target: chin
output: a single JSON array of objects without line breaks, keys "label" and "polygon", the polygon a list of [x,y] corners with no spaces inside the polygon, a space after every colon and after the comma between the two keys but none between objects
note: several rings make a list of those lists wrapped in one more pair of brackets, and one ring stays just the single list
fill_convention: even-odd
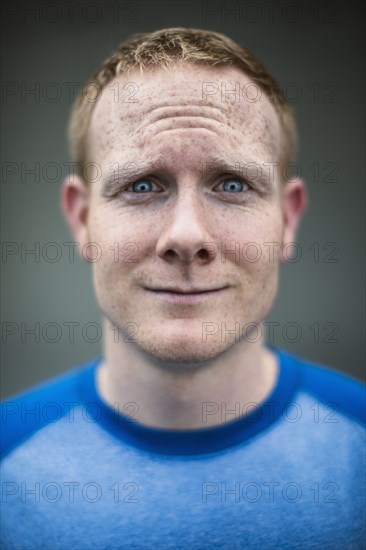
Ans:
[{"label": "chin", "polygon": [[169,370],[180,370],[185,366],[190,367],[190,370],[204,366],[204,363],[210,361],[224,353],[231,347],[232,343],[228,342],[222,342],[220,338],[209,340],[206,343],[202,342],[202,336],[200,332],[195,335],[185,333],[155,336],[151,335],[151,337],[141,335],[137,345],[143,352],[149,355],[151,361],[156,363],[164,369],[164,362]]}]

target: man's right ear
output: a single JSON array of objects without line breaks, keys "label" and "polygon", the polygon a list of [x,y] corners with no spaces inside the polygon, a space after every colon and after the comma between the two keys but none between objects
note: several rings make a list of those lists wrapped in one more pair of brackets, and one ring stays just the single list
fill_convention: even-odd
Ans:
[{"label": "man's right ear", "polygon": [[90,196],[90,192],[86,182],[77,175],[73,175],[66,178],[63,183],[61,194],[61,208],[75,240],[78,244],[79,255],[85,259],[81,252],[89,241],[89,237],[87,224]]}]

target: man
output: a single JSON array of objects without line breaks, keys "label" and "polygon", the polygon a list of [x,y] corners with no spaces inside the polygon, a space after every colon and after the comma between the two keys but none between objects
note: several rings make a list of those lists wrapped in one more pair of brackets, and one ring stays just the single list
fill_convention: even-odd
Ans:
[{"label": "man", "polygon": [[174,28],[139,35],[122,44],[98,71],[75,103],[70,128],[72,152],[80,173],[64,182],[61,205],[84,260],[91,261],[96,296],[104,318],[104,356],[4,402],[3,517],[2,534],[5,548],[233,549],[238,548],[361,548],[364,540],[363,423],[364,386],[340,373],[307,362],[263,343],[263,321],[271,309],[277,290],[279,266],[295,236],[307,200],[302,180],[288,177],[288,163],[294,160],[296,135],[293,115],[274,79],[251,54],[221,34],[201,30]]}]

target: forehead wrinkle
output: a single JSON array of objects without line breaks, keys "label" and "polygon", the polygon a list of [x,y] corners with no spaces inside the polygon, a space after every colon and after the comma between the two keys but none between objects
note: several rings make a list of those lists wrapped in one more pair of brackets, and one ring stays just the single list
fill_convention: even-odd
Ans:
[{"label": "forehead wrinkle", "polygon": [[255,104],[249,104],[245,102],[225,102],[222,107],[211,104],[187,103],[184,99],[180,99],[178,103],[170,104],[156,105],[155,103],[145,108],[141,108],[137,105],[134,106],[130,105],[126,108],[121,108],[113,109],[113,102],[109,113],[109,117],[111,122],[117,118],[125,122],[140,123],[139,127],[145,123],[153,122],[169,118],[198,117],[209,119],[225,124],[230,127],[234,126],[236,120],[242,121],[251,126],[260,123],[264,124],[268,123],[269,113],[266,113]]},{"label": "forehead wrinkle", "polygon": [[138,144],[142,144],[146,137],[158,137],[168,132],[175,132],[179,131],[185,133],[190,130],[193,132],[198,130],[202,132],[208,132],[216,137],[223,138],[227,137],[228,129],[224,123],[211,120],[201,116],[195,117],[179,117],[179,121],[174,117],[166,117],[150,123],[146,121],[136,128],[133,132],[136,136]]},{"label": "forehead wrinkle", "polygon": [[[143,152],[148,143],[154,146],[152,140],[157,139],[159,143],[155,146],[160,147],[159,140],[169,133],[172,139],[183,140],[178,149],[190,150],[190,141],[195,139],[195,152],[202,143],[210,151],[216,148],[215,138],[218,142],[221,150],[225,139],[225,147],[231,149],[233,155],[261,158],[269,156],[263,160],[272,162],[277,155],[277,143],[272,131],[263,126],[251,127],[245,124],[241,127],[236,127],[235,123],[229,125],[209,119],[202,121],[202,117],[191,118],[187,117],[180,117],[179,120],[166,118],[147,125],[143,124],[130,134],[131,142]],[[166,148],[167,144],[162,144]]]},{"label": "forehead wrinkle", "polygon": [[180,97],[181,98],[170,98],[169,102],[165,99],[160,101],[153,98],[148,98],[154,101],[154,103],[145,107],[139,108],[136,106],[130,105],[128,110],[123,110],[122,107],[121,115],[127,118],[133,118],[137,116],[148,117],[156,113],[157,118],[159,118],[159,111],[170,110],[170,116],[183,116],[187,110],[190,110],[197,113],[202,112],[203,109],[212,112],[216,112],[219,117],[220,114],[224,116],[227,115],[227,109],[221,106],[214,105],[213,103],[203,102],[193,102],[189,99]]},{"label": "forehead wrinkle", "polygon": [[[138,125],[135,131],[139,131],[145,125],[167,119],[201,118],[218,122],[232,128],[239,128],[238,124],[244,124],[248,127],[254,127],[263,126],[265,130],[270,127],[269,123],[273,118],[271,112],[265,112],[256,105],[251,105],[244,103],[225,104],[225,106],[219,107],[211,105],[183,104],[183,106],[181,101],[179,105],[151,105],[147,108],[129,105],[128,108],[121,109],[117,116],[112,104],[108,114],[108,122],[114,126],[117,118],[127,125],[137,123]],[[278,117],[275,113],[274,117]]]},{"label": "forehead wrinkle", "polygon": [[[209,157],[210,153],[217,150],[221,153],[223,149],[231,152],[230,161],[233,165],[245,158],[245,162],[255,162],[259,163],[276,161],[276,142],[268,136],[264,138],[260,135],[256,135],[251,132],[247,136],[245,130],[240,132],[234,127],[229,127],[216,121],[206,121],[204,126],[202,126],[201,118],[192,119],[180,117],[179,121],[173,120],[170,125],[169,119],[155,122],[148,127],[135,129],[124,132],[123,140],[113,140],[111,135],[99,135],[101,146],[109,151],[115,151],[116,158],[126,157],[122,150],[135,150],[135,159],[130,156],[130,161],[136,162],[136,158],[150,159],[158,156],[160,161],[155,164],[156,168],[163,164],[163,160],[175,156],[174,164],[179,163],[179,158],[184,158],[189,152],[192,160],[196,157],[201,156],[203,161]],[[192,139],[194,142],[192,151]]]},{"label": "forehead wrinkle", "polygon": [[[140,137],[179,128],[200,128],[215,132],[221,137],[225,137],[229,130],[240,135],[240,141],[245,133],[252,133],[251,138],[265,145],[271,145],[275,142],[273,129],[269,123],[268,118],[262,112],[252,113],[244,113],[242,109],[224,108],[216,108],[213,113],[211,108],[195,106],[192,110],[191,106],[181,106],[178,110],[176,107],[164,106],[164,108],[152,106],[148,111],[150,116],[137,111],[128,113],[121,113],[120,120],[125,123],[124,131],[128,137]],[[109,119],[109,130],[112,125],[112,119]],[[220,116],[212,116],[218,112]]]},{"label": "forehead wrinkle", "polygon": [[[204,119],[208,121],[215,121],[221,124],[228,124],[227,113],[223,114],[224,109],[215,109],[218,111],[218,117],[213,115],[217,113],[212,113],[212,108],[208,107],[195,109],[195,106],[181,106],[181,108],[166,106],[165,107],[151,108],[147,114],[137,117],[142,121],[137,128],[137,132],[143,129],[144,125],[150,125],[154,123],[170,119],[179,119],[178,124],[181,124],[184,119]],[[207,110],[207,113],[202,112]],[[220,112],[221,116],[219,116]]]}]

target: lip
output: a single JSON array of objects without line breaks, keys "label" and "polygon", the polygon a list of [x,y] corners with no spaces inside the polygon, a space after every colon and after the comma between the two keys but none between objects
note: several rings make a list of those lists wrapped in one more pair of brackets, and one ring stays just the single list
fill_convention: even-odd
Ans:
[{"label": "lip", "polygon": [[146,288],[147,291],[150,292],[160,298],[171,303],[186,304],[192,304],[200,302],[219,295],[229,287],[216,288],[216,289],[183,291],[174,289],[154,289]]}]

